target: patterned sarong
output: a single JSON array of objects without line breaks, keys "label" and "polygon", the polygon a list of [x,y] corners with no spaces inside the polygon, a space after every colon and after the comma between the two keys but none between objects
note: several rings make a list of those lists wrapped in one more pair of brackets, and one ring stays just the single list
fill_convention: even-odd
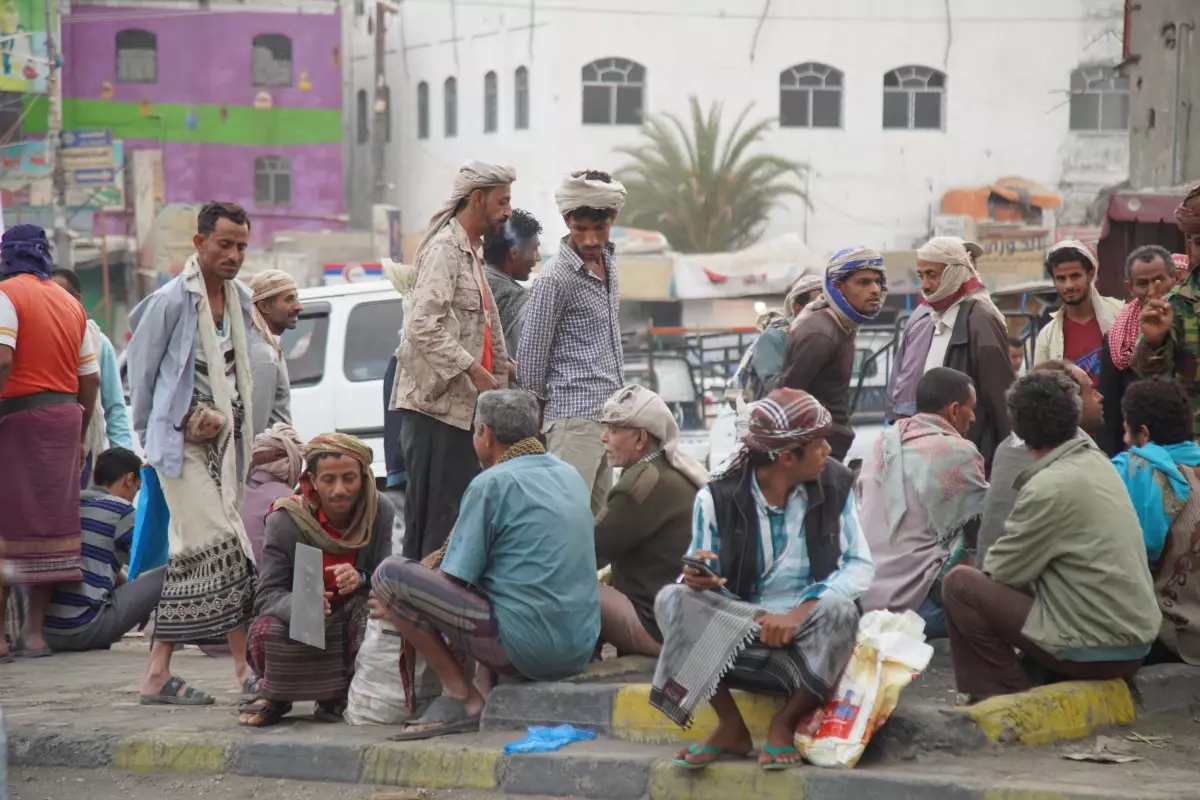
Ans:
[{"label": "patterned sarong", "polygon": [[20,583],[41,585],[82,580],[79,497],[80,439],[83,411],[76,402],[63,402],[0,415],[0,451],[6,466],[4,478],[0,482],[0,539],[4,544],[4,559],[21,572]]},{"label": "patterned sarong", "polygon": [[263,679],[260,693],[269,699],[289,702],[339,700],[346,699],[358,652],[364,639],[368,611],[365,596],[357,595],[335,606],[325,625],[325,649],[321,650],[289,639],[289,625],[272,616],[258,617],[249,629],[248,654],[252,667]]}]

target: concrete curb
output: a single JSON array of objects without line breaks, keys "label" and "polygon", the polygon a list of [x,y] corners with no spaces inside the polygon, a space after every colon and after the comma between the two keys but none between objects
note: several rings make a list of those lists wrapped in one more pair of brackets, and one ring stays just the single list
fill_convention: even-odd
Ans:
[{"label": "concrete curb", "polygon": [[251,777],[313,780],[433,789],[496,791],[515,795],[568,796],[601,800],[724,800],[730,797],[757,797],[766,800],[859,800],[870,797],[923,800],[1179,800],[1178,788],[1157,792],[1098,791],[1093,787],[1020,782],[996,788],[964,772],[900,770],[825,770],[809,767],[789,772],[766,773],[751,763],[720,763],[698,773],[673,767],[662,749],[627,746],[614,752],[581,749],[506,757],[498,741],[457,744],[450,739],[427,742],[344,745],[268,739],[251,734],[222,736],[173,732],[145,732],[121,738],[79,733],[55,734],[20,728],[9,732],[10,763],[15,766],[38,767],[67,766],[199,774],[234,774]]}]

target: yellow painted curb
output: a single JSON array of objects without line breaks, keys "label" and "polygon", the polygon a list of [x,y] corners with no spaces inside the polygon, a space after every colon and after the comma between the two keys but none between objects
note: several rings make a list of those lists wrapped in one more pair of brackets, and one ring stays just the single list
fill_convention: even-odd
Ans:
[{"label": "yellow painted curb", "polygon": [[496,769],[499,753],[493,750],[449,746],[445,744],[388,742],[371,747],[365,752],[362,779],[363,783],[388,786],[421,787],[433,790],[448,789],[464,789],[491,790],[497,788]]},{"label": "yellow painted curb", "polygon": [[989,739],[998,742],[1017,741],[1026,745],[1045,745],[1059,740],[1084,738],[1100,727],[1130,724],[1137,718],[1132,696],[1125,681],[1067,682],[1038,687],[1019,694],[999,696],[957,711],[973,720]]},{"label": "yellow painted curb", "polygon": [[1034,789],[1012,788],[986,790],[984,800],[1078,800],[1079,794],[1070,795],[1057,792]]},{"label": "yellow painted curb", "polygon": [[[630,741],[649,743],[703,741],[717,726],[716,714],[706,702],[698,710],[691,728],[686,731],[680,728],[657,709],[649,705],[650,685],[636,684],[621,688],[614,699],[612,733],[614,737]],[[734,697],[756,743],[764,743],[770,719],[782,708],[783,699],[734,691]]]},{"label": "yellow painted curb", "polygon": [[227,771],[234,740],[229,737],[215,736],[211,734],[155,732],[130,736],[118,742],[113,761],[113,767],[137,772],[166,771],[187,774],[219,774]]},{"label": "yellow painted curb", "polygon": [[753,798],[757,800],[803,800],[805,793],[805,772],[813,768],[805,766],[789,771],[767,772],[750,761],[744,764],[718,763],[702,770],[690,771],[676,767],[667,762],[657,762],[651,769],[649,792],[649,800],[727,800],[732,797]]}]

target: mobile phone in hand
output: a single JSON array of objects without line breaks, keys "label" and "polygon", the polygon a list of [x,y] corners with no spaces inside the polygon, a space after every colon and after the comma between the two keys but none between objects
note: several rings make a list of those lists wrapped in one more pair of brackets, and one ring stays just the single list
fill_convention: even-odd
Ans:
[{"label": "mobile phone in hand", "polygon": [[698,571],[703,577],[720,579],[720,575],[715,570],[702,560],[687,556],[683,556],[681,560],[684,566],[690,567]]}]

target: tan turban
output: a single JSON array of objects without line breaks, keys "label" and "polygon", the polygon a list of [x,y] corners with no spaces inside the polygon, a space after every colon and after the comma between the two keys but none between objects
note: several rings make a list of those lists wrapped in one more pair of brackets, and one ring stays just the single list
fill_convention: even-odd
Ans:
[{"label": "tan turban", "polygon": [[451,196],[443,207],[433,215],[425,236],[417,250],[414,262],[418,259],[432,238],[453,218],[460,202],[469,197],[473,192],[511,184],[516,180],[516,171],[511,167],[495,165],[476,160],[471,160],[464,163],[459,169],[456,175]]},{"label": "tan turban", "polygon": [[589,180],[583,172],[565,175],[562,183],[555,193],[555,198],[560,214],[565,215],[582,208],[610,209],[618,212],[625,203],[627,193],[625,187],[615,179],[608,183],[598,180]]},{"label": "tan turban", "polygon": [[273,298],[291,291],[296,291],[298,287],[293,276],[282,270],[271,269],[256,274],[249,279],[248,286],[252,293],[252,319],[254,327],[262,334],[265,340],[273,346],[278,353],[282,353],[281,345],[276,337],[271,331],[257,306],[259,302]]},{"label": "tan turban", "polygon": [[255,437],[252,460],[255,469],[264,471],[291,487],[295,487],[303,468],[303,445],[297,433],[292,427],[282,423],[277,423]]},{"label": "tan turban", "polygon": [[[961,292],[963,297],[970,297],[978,301],[1003,324],[1005,320],[1003,314],[995,305],[983,284],[971,258],[972,251],[961,238],[945,236],[932,238],[916,252],[917,259],[946,265],[937,291],[925,296],[925,300],[936,310],[943,301],[951,302],[950,298]],[[963,287],[974,284],[963,293]]]},{"label": "tan turban", "polygon": [[661,443],[663,453],[668,462],[698,488],[708,483],[708,473],[699,462],[679,450],[680,431],[674,416],[667,404],[654,392],[640,385],[630,385],[619,390],[603,405],[600,422],[620,427],[643,429]]}]

